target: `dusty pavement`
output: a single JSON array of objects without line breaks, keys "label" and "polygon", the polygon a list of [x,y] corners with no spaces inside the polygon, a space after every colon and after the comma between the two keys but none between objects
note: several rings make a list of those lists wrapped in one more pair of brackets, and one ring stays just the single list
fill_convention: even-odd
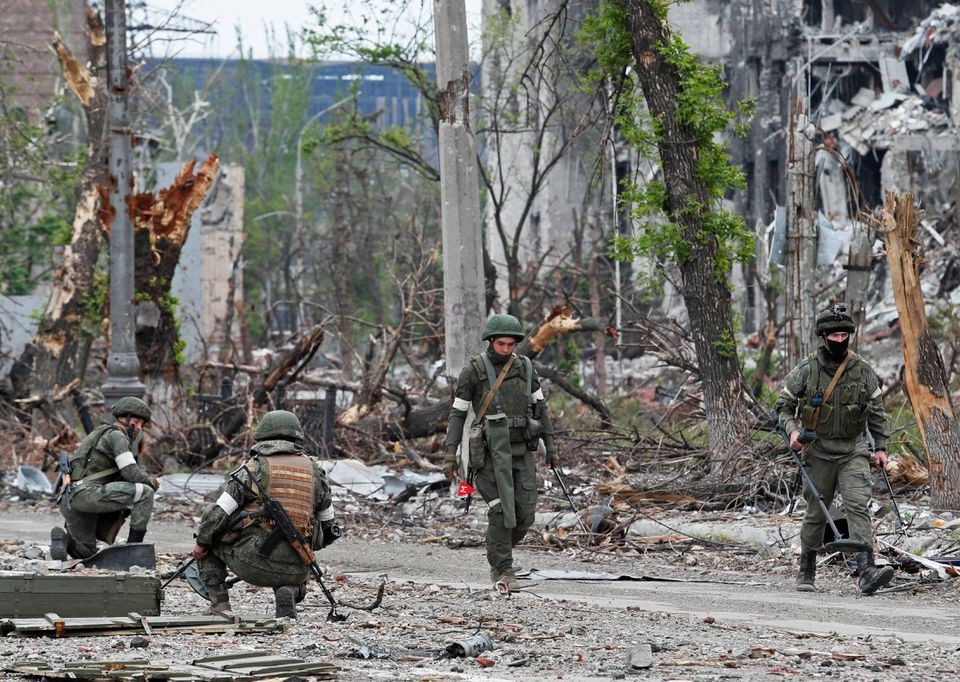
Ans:
[{"label": "dusty pavement", "polygon": [[[338,599],[369,604],[382,575],[388,582],[382,606],[373,612],[344,610],[351,615],[345,623],[327,624],[325,603],[319,589],[312,587],[298,621],[280,635],[153,635],[145,648],[130,649],[131,637],[0,639],[0,669],[19,659],[64,660],[81,657],[100,659],[149,657],[158,661],[186,661],[236,648],[257,648],[330,661],[342,668],[342,680],[536,679],[601,680],[628,677],[627,655],[652,646],[652,666],[637,673],[650,680],[827,678],[846,680],[901,680],[960,679],[960,632],[955,632],[960,589],[952,582],[867,598],[859,595],[848,570],[840,566],[822,567],[816,595],[792,591],[794,567],[784,558],[739,563],[757,566],[751,573],[698,564],[668,551],[629,558],[581,550],[517,552],[522,567],[641,574],[689,581],[603,582],[541,581],[507,599],[489,591],[482,548],[453,548],[392,533],[389,540],[349,535],[320,554]],[[8,508],[0,513],[0,538],[8,555],[48,543],[49,527],[59,519],[53,514]],[[149,533],[162,560],[158,573],[167,573],[192,545],[190,529],[168,522],[154,522]],[[437,659],[445,644],[481,632],[492,636],[496,649],[482,655],[491,666],[484,668],[473,659]],[[272,592],[240,585],[230,591],[235,610],[272,615]],[[180,580],[166,589],[165,614],[198,613],[205,604]]]}]

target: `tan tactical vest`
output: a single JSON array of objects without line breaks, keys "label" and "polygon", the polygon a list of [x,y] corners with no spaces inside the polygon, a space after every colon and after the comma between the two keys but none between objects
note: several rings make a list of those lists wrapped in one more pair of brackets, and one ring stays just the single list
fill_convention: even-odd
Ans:
[{"label": "tan tactical vest", "polygon": [[[314,465],[310,459],[302,455],[277,455],[266,457],[258,457],[261,467],[259,479],[266,482],[266,494],[281,504],[297,530],[306,537],[311,537],[316,493],[315,488]],[[274,524],[270,519],[259,518],[254,522],[271,531]],[[257,500],[245,506],[246,511],[254,511],[260,506]]]}]

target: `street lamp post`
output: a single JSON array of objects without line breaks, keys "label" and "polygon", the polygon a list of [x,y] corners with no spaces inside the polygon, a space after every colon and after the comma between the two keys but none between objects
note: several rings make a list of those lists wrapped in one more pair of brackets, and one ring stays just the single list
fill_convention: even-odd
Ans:
[{"label": "street lamp post", "polygon": [[113,216],[109,229],[110,297],[110,351],[107,362],[108,378],[101,388],[107,405],[111,405],[123,396],[143,396],[145,388],[139,379],[140,367],[135,345],[134,268],[134,233],[125,199],[132,187],[131,156],[131,134],[128,122],[128,89],[125,0],[106,0],[105,5],[108,64],[107,69],[108,84],[110,137],[109,148],[110,200]]}]

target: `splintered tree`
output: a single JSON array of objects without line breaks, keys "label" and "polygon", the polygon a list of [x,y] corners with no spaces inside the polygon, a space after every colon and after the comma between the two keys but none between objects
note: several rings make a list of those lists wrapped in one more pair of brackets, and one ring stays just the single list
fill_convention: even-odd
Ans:
[{"label": "splintered tree", "polygon": [[[751,421],[735,344],[731,296],[728,279],[732,259],[749,259],[753,243],[740,218],[720,206],[726,193],[743,186],[742,173],[730,165],[725,145],[717,140],[738,118],[722,104],[723,85],[718,68],[702,65],[668,26],[666,0],[605,0],[585,28],[585,38],[593,45],[604,79],[618,87],[616,122],[627,139],[641,150],[655,144],[660,162],[662,178],[624,192],[642,235],[622,245],[627,256],[642,255],[663,263],[674,263],[680,272],[680,290],[689,318],[703,390],[711,473],[724,474],[733,471],[736,456],[747,442]],[[647,117],[650,125],[640,123]]]},{"label": "splintered tree", "polygon": [[911,192],[899,196],[891,191],[886,194],[881,227],[886,244],[887,256],[903,341],[904,369],[904,383],[925,448],[930,476],[930,484],[934,505],[942,509],[960,510],[960,432],[952,406],[947,376],[939,349],[930,335],[923,294],[920,284],[920,271],[923,259],[917,248],[918,242],[916,235],[920,219]]},{"label": "splintered tree", "polygon": [[[108,149],[105,30],[101,17],[87,7],[90,67],[72,53],[58,35],[53,42],[53,48],[58,56],[68,87],[81,103],[86,118],[87,147],[83,173],[80,179],[69,242],[64,248],[54,271],[52,292],[33,340],[18,363],[17,392],[22,394],[29,390],[42,395],[69,384],[80,375],[81,326],[87,313],[98,314],[97,286],[95,281],[96,267],[103,240],[102,224],[99,218],[100,198],[98,187],[108,183],[107,157]],[[28,387],[28,367],[32,364],[33,368]]]}]

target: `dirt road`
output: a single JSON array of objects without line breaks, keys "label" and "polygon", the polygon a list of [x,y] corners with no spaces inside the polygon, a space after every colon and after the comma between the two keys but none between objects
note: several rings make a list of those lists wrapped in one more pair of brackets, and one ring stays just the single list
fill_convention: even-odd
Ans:
[{"label": "dirt road", "polygon": [[[379,541],[348,536],[322,553],[321,563],[347,578],[338,595],[356,602],[366,602],[381,574],[390,580],[383,608],[371,613],[359,612],[343,625],[324,624],[325,610],[318,589],[311,592],[295,632],[280,642],[299,642],[305,630],[323,645],[312,648],[344,668],[342,679],[396,678],[401,679],[612,679],[628,673],[625,661],[630,651],[652,644],[653,665],[642,673],[649,679],[782,679],[783,675],[831,676],[837,679],[928,679],[960,676],[960,635],[951,629],[957,621],[957,586],[949,584],[867,598],[859,595],[845,568],[826,567],[820,574],[817,594],[800,594],[792,589],[794,568],[786,562],[757,562],[758,573],[744,573],[684,566],[663,558],[624,559],[579,552],[577,556],[520,550],[517,557],[520,567],[625,573],[678,580],[576,582],[555,580],[532,583],[529,590],[506,599],[490,592],[482,548],[451,549],[442,545]],[[491,633],[498,646],[489,656],[494,666],[483,671],[474,661],[436,661],[431,654],[448,642],[479,630]],[[57,515],[36,513],[0,514],[0,537],[45,546]],[[179,525],[152,523],[149,535],[160,554],[186,552],[192,547],[191,533]],[[168,590],[165,613],[191,613],[204,606],[186,587],[175,583]],[[237,586],[232,592],[235,607],[268,612],[273,605],[270,592]],[[394,660],[356,659],[357,641],[395,652]],[[24,653],[24,643],[0,642],[0,664]],[[237,646],[263,646],[262,638],[247,637]],[[63,640],[67,652],[79,640]]]}]

